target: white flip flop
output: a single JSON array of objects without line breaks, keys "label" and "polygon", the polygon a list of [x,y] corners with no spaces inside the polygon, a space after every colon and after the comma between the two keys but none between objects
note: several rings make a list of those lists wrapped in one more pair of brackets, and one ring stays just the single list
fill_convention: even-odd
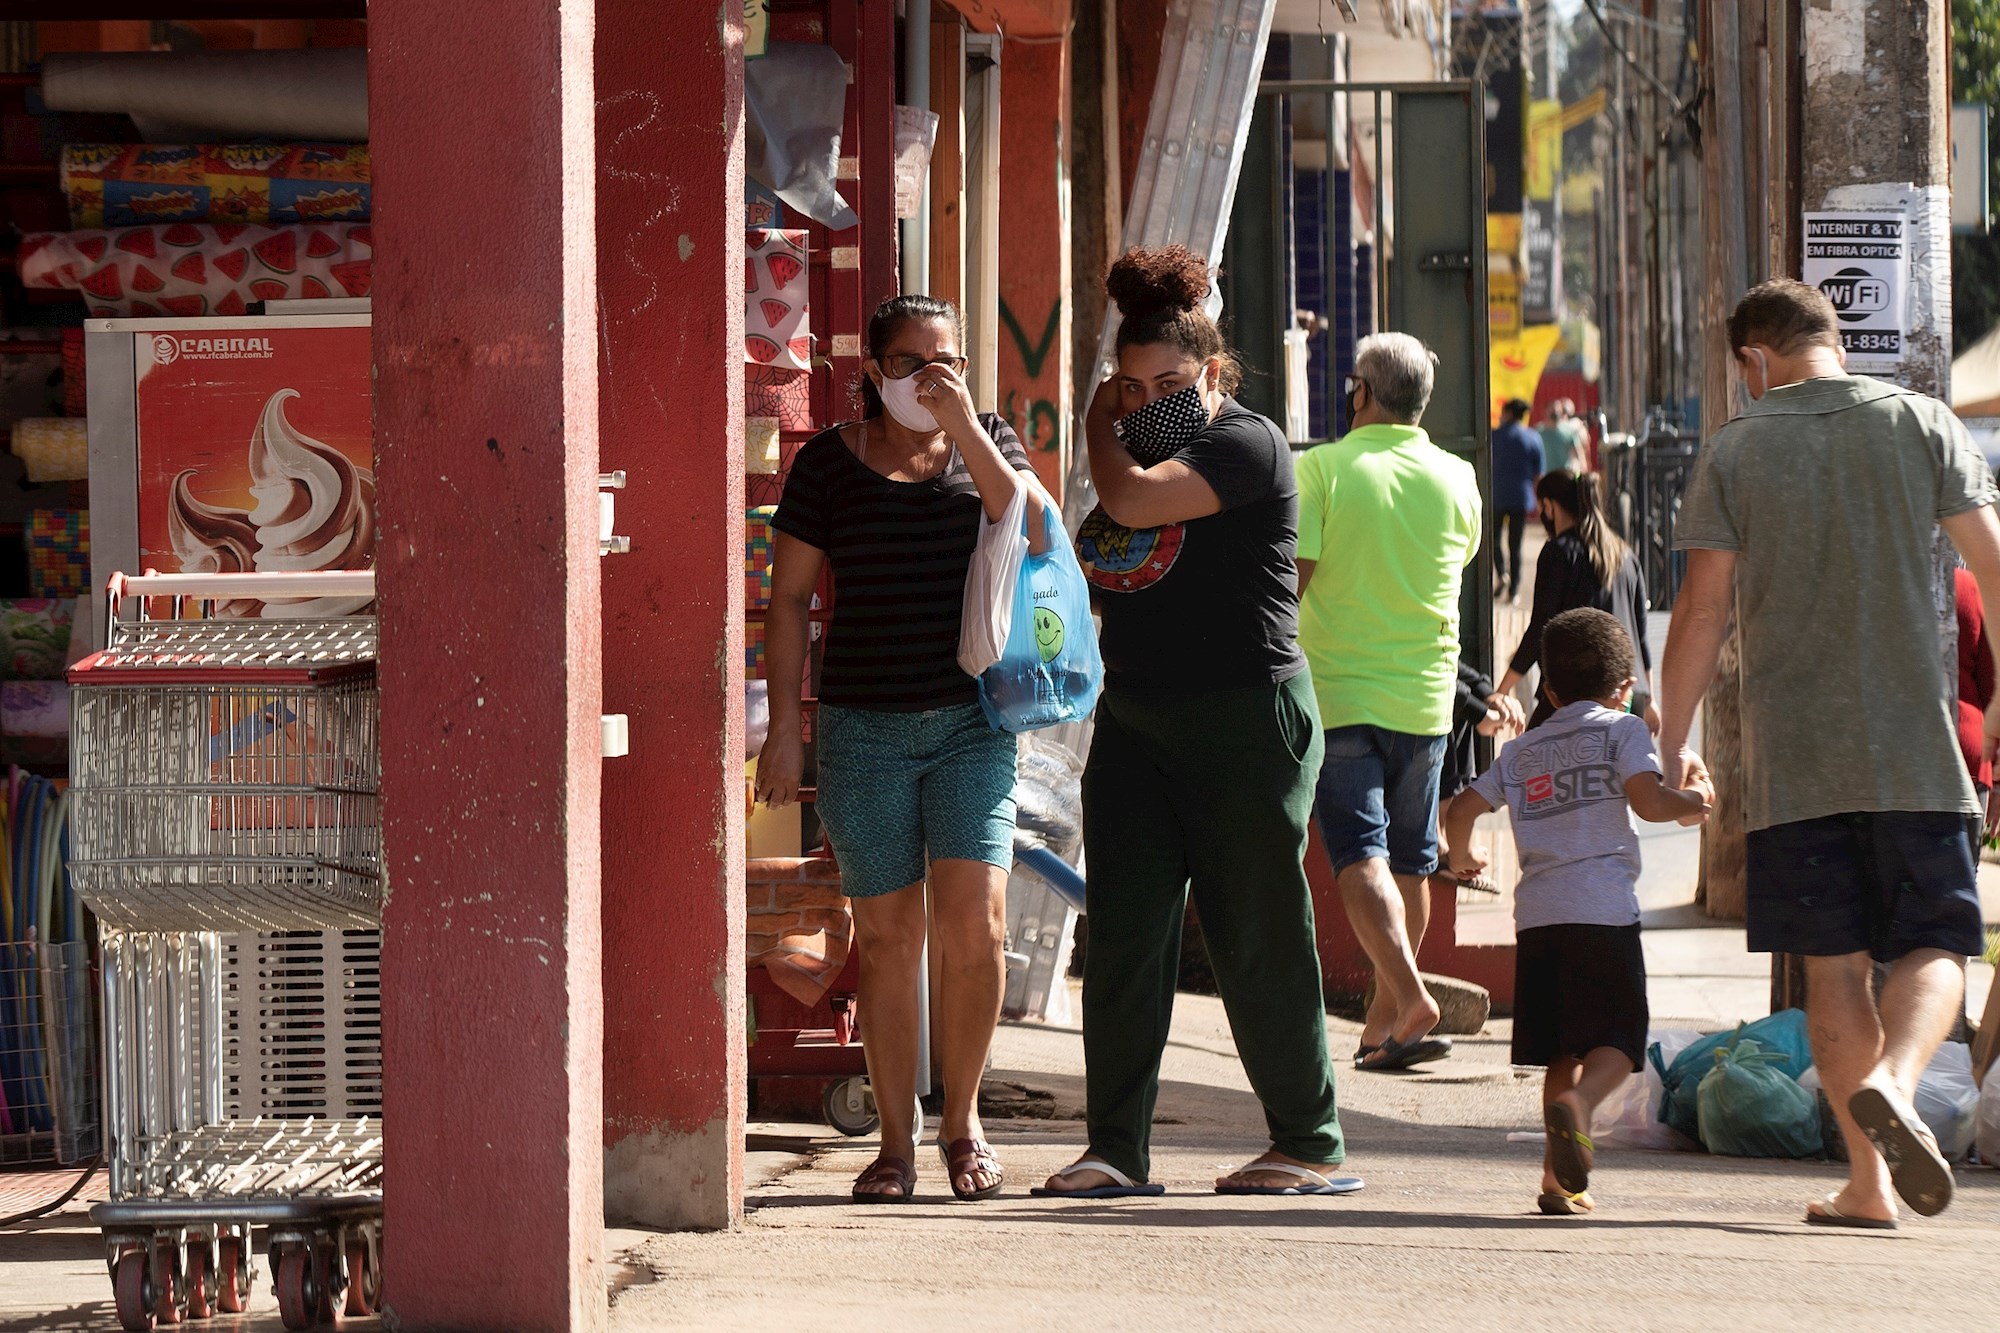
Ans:
[{"label": "white flip flop", "polygon": [[1079,1190],[1051,1189],[1045,1186],[1032,1188],[1029,1192],[1032,1196],[1080,1199],[1098,1199],[1128,1197],[1156,1197],[1165,1194],[1165,1185],[1137,1181],[1110,1164],[1094,1158],[1087,1157],[1056,1172],[1057,1177],[1065,1179],[1087,1171],[1094,1171],[1110,1177],[1116,1184]]}]

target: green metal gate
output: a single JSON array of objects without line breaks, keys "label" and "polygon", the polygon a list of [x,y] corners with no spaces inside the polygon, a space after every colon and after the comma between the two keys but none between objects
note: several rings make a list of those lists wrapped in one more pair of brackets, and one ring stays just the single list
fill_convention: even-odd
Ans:
[{"label": "green metal gate", "polygon": [[[1344,135],[1353,180],[1366,176],[1372,250],[1360,332],[1401,331],[1422,339],[1439,356],[1435,392],[1422,423],[1438,445],[1473,462],[1487,500],[1485,525],[1491,531],[1489,367],[1486,243],[1485,110],[1483,84],[1471,81],[1407,84],[1269,80],[1260,85],[1222,263],[1230,330],[1249,366],[1267,373],[1249,377],[1240,395],[1247,405],[1285,423],[1287,395],[1298,369],[1286,335],[1295,327],[1300,246],[1317,244],[1330,262],[1334,245],[1335,175],[1328,162],[1325,230],[1319,238],[1301,237],[1294,224],[1292,130],[1301,122],[1325,127],[1328,145]],[[1462,605],[1462,651],[1489,672],[1494,664],[1491,541],[1483,542],[1475,574],[1466,579]],[[1321,441],[1295,437],[1299,450]]]}]

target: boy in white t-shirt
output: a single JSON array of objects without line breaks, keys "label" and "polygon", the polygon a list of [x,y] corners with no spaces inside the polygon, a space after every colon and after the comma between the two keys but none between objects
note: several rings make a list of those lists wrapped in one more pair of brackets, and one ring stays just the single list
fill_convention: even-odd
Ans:
[{"label": "boy in white t-shirt", "polygon": [[1700,822],[1714,798],[1706,778],[1684,791],[1665,787],[1654,741],[1642,720],[1627,711],[1636,677],[1632,641],[1614,616],[1580,608],[1554,617],[1544,630],[1541,665],[1554,716],[1504,747],[1494,765],[1451,802],[1445,825],[1453,872],[1465,875],[1485,868],[1470,835],[1477,817],[1503,805],[1509,808],[1523,876],[1515,892],[1517,950],[1512,1062],[1546,1066],[1544,1113],[1548,1144],[1538,1208],[1551,1216],[1587,1212],[1594,1206],[1587,1192],[1593,1153],[1587,1130],[1596,1105],[1644,1066],[1648,1013],[1636,885],[1641,863],[1634,815],[1651,822]]}]

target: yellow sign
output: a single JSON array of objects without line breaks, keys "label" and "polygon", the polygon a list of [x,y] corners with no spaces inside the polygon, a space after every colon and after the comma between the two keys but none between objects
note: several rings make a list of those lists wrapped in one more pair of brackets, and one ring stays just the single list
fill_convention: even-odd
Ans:
[{"label": "yellow sign", "polygon": [[1516,338],[1493,337],[1490,346],[1489,388],[1492,425],[1499,422],[1501,405],[1511,399],[1518,398],[1532,403],[1543,372],[1561,337],[1560,327],[1551,323],[1524,327]]},{"label": "yellow sign", "polygon": [[743,0],[744,10],[744,58],[749,59],[761,58],[767,54],[769,38],[769,0]]},{"label": "yellow sign", "polygon": [[1556,98],[1532,101],[1529,109],[1526,154],[1525,194],[1529,200],[1544,201],[1553,200],[1562,171],[1562,104]]}]

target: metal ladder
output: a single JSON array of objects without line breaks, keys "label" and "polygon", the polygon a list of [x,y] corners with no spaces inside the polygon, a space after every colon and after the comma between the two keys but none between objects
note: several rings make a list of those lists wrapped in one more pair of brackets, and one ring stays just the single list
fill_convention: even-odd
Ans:
[{"label": "metal ladder", "polygon": [[[1163,34],[1162,56],[1139,160],[1126,210],[1121,248],[1183,243],[1213,264],[1220,258],[1277,0],[1172,0]],[[1073,438],[1077,440],[1065,491],[1067,523],[1074,533],[1096,501],[1082,435],[1089,394],[1078,401]],[[1101,366],[1111,358],[1120,317],[1114,305],[1107,307],[1096,359]]]}]

